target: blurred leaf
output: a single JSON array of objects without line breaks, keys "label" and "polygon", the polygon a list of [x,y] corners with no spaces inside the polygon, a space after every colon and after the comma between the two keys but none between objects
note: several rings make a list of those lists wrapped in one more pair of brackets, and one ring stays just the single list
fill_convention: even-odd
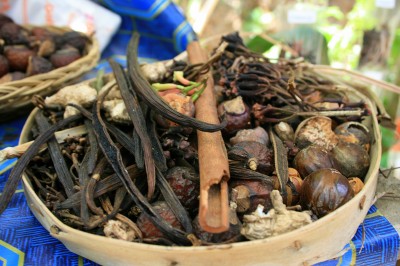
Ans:
[{"label": "blurred leaf", "polygon": [[269,50],[274,44],[270,42],[259,36],[255,36],[255,37],[249,40],[246,45],[247,45],[248,48],[255,52],[259,53],[263,53]]}]

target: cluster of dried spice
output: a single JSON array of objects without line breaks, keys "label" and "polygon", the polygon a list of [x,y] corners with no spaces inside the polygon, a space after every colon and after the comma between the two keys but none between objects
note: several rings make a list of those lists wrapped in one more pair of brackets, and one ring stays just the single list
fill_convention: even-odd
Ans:
[{"label": "cluster of dried spice", "polygon": [[[116,62],[110,62],[117,83],[109,82],[109,77],[100,77],[96,83],[105,85],[89,107],[79,103],[70,103],[68,107],[80,111],[64,117],[64,109],[57,109],[38,100],[40,109],[36,116],[36,126],[32,131],[34,142],[18,161],[0,199],[0,213],[4,210],[24,170],[42,202],[64,223],[87,232],[138,242],[167,245],[204,245],[243,241],[277,235],[307,224],[331,212],[347,202],[359,191],[369,166],[368,150],[370,142],[369,129],[360,122],[370,113],[363,102],[350,100],[345,90],[294,61],[280,60],[274,62],[248,50],[236,33],[222,38],[224,46],[205,64],[191,64],[175,61],[153,86],[143,77],[137,62],[136,52],[138,37],[134,36],[128,50],[128,69],[127,74]],[[227,183],[229,194],[229,229],[221,233],[208,233],[199,223],[198,213],[200,188],[198,143],[196,139],[196,130],[203,132],[221,132],[229,160],[230,179]],[[211,68],[216,85],[218,110],[223,122],[219,124],[208,123],[194,118],[193,103],[199,97],[208,81],[202,78],[199,82],[190,81]],[[123,125],[120,117],[114,122],[104,114],[104,102],[117,86],[128,118]],[[77,130],[83,126],[87,133],[57,140],[53,133],[66,128]],[[210,149],[209,157],[213,159],[215,155]]]}]

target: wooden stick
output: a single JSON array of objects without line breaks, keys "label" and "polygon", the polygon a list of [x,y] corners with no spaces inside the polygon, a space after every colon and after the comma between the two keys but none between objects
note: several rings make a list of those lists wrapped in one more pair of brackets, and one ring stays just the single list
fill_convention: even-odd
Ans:
[{"label": "wooden stick", "polygon": [[[220,131],[211,133],[204,132],[197,130],[200,177],[200,192],[199,221],[200,225],[205,231],[213,233],[219,233],[229,230],[229,213],[228,190],[227,182],[230,176],[227,154],[224,142]],[[205,122],[218,124],[219,122],[214,91],[214,84],[211,73],[208,72],[207,86],[200,98],[195,102],[196,112],[196,118]],[[192,42],[187,46],[188,57],[191,64],[203,63],[207,61],[207,57],[204,51],[201,47],[198,42]]]},{"label": "wooden stick", "polygon": [[[1,162],[8,159],[16,158],[22,156],[31,145],[34,141],[30,141],[19,145],[14,147],[7,147],[2,150],[0,150],[0,162]],[[73,136],[83,135],[87,133],[86,127],[85,125],[81,125],[76,127],[63,130],[55,132],[55,136],[58,143],[63,143],[66,137]],[[40,149],[40,150],[46,147],[47,147],[47,145],[43,145]]]}]

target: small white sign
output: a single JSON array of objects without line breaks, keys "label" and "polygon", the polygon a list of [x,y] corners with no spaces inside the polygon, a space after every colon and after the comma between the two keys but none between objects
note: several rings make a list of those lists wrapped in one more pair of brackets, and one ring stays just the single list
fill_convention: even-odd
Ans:
[{"label": "small white sign", "polygon": [[395,8],[396,4],[396,0],[377,0],[375,1],[376,7],[382,8],[391,9]]},{"label": "small white sign", "polygon": [[292,10],[288,10],[287,17],[288,23],[293,24],[312,24],[316,22],[317,18],[317,14],[315,10],[297,9],[290,9]]}]

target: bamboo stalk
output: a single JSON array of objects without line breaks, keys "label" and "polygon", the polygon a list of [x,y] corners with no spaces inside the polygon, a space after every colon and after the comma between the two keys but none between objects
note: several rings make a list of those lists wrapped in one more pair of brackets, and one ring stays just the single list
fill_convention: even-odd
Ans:
[{"label": "bamboo stalk", "polygon": [[[201,227],[206,231],[213,233],[219,233],[229,230],[229,217],[228,188],[227,181],[230,177],[228,160],[225,145],[220,131],[210,133],[197,130],[200,177],[200,193],[199,222]],[[212,77],[208,72],[207,86],[200,98],[195,102],[196,112],[196,119],[206,122],[215,124],[219,123],[218,115],[216,107],[216,101],[214,93],[214,85]],[[198,42],[193,42],[188,45],[187,50],[190,64],[203,63],[207,61],[207,56],[201,47]]]}]

